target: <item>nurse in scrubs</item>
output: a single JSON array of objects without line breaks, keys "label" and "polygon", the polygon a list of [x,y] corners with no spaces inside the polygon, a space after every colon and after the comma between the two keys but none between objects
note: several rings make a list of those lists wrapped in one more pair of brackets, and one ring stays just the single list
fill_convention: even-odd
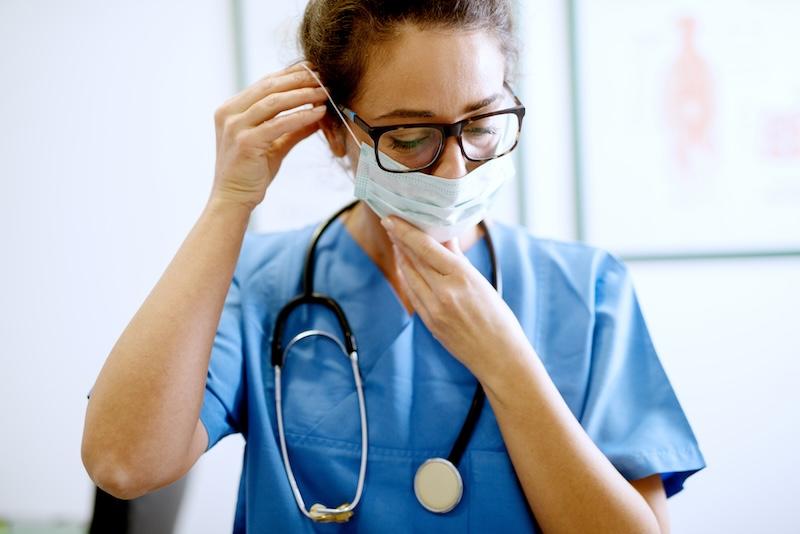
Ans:
[{"label": "nurse in scrubs", "polygon": [[[101,488],[124,499],[140,496],[181,478],[204,452],[228,434],[242,433],[246,442],[234,532],[277,532],[668,532],[667,498],[682,490],[685,479],[706,465],[694,436],[652,345],[626,268],[610,254],[584,245],[537,239],[518,227],[480,223],[497,188],[507,178],[525,110],[512,91],[515,53],[510,4],[504,0],[449,0],[395,3],[372,0],[311,0],[306,10],[299,37],[307,61],[268,75],[221,105],[215,115],[217,142],[216,175],[208,203],[170,265],[114,346],[94,386],[86,417],[82,454],[88,473]],[[297,143],[321,129],[333,153],[352,167],[357,204],[335,219],[318,238],[309,277],[315,291],[337,302],[357,342],[357,362],[349,360],[338,345],[346,342],[334,313],[326,306],[303,305],[284,318],[279,340],[273,339],[280,310],[302,291],[313,227],[271,235],[246,235],[249,216],[278,178],[281,161]],[[432,458],[447,459],[463,434],[462,452],[420,481],[421,467]],[[435,477],[457,473],[457,489]],[[275,343],[287,350],[273,367]],[[502,294],[490,282],[502,274]],[[476,390],[487,402],[474,404]]]}]

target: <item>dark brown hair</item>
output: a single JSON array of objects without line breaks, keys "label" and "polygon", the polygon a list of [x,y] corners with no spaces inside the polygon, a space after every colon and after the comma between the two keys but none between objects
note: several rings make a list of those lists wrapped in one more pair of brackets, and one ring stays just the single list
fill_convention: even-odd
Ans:
[{"label": "dark brown hair", "polygon": [[375,45],[389,41],[398,35],[401,25],[410,24],[422,29],[439,28],[470,31],[483,30],[495,36],[506,58],[506,78],[511,77],[517,58],[517,42],[515,36],[510,0],[309,0],[299,32],[300,45],[306,59],[316,66],[323,82],[328,88],[337,103],[348,105],[358,96],[359,86],[369,58],[369,52]]}]

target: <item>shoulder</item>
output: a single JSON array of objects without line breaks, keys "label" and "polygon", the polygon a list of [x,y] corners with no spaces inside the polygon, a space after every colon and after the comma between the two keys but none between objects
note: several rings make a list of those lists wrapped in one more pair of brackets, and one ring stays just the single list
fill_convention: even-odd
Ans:
[{"label": "shoulder", "polygon": [[279,285],[289,281],[283,278],[292,274],[297,278],[302,267],[304,254],[316,224],[300,228],[286,231],[267,233],[257,233],[249,232],[245,235],[234,275],[234,283],[240,286],[250,286],[263,283],[265,279],[277,277]]},{"label": "shoulder", "polygon": [[629,277],[627,267],[619,258],[606,250],[583,243],[541,238],[533,235],[524,227],[495,222],[492,226],[492,235],[502,261],[504,271],[528,271],[539,283],[546,284],[550,292],[573,291],[590,307],[597,296],[597,291],[607,287],[609,283],[625,282]]}]

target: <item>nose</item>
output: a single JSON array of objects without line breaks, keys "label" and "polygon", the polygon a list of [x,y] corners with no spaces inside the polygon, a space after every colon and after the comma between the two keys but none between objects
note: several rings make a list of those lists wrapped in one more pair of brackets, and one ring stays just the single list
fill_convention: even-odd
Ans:
[{"label": "nose", "polygon": [[438,177],[451,179],[460,178],[468,174],[467,163],[462,153],[456,137],[450,137],[446,140],[442,153],[431,174]]}]

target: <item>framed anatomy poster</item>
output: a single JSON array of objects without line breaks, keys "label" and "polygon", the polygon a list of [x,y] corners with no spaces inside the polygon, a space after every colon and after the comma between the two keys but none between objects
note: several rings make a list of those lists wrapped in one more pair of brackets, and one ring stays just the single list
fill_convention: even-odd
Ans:
[{"label": "framed anatomy poster", "polygon": [[575,108],[578,226],[584,240],[628,257],[800,254],[800,70],[797,57],[800,50],[800,2],[784,0],[701,0],[689,1],[619,0],[596,1],[572,0],[573,85]]}]

